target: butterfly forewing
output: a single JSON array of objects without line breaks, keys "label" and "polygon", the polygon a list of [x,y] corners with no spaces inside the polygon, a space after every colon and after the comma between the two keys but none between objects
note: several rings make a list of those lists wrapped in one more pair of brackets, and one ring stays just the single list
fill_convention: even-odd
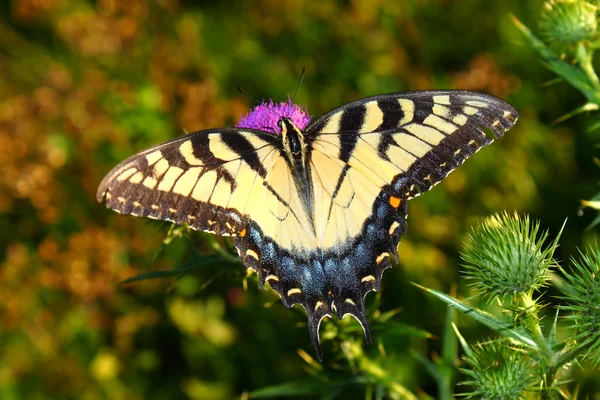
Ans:
[{"label": "butterfly forewing", "polygon": [[399,193],[410,199],[428,190],[475,152],[492,141],[485,133],[485,129],[490,129],[495,137],[499,137],[515,123],[518,115],[515,109],[507,103],[490,95],[467,91],[424,91],[393,94],[372,97],[353,102],[332,111],[316,119],[306,129],[306,134],[314,149],[347,162],[348,166],[356,169],[381,188],[401,179],[404,193]]},{"label": "butterfly forewing", "polygon": [[279,173],[273,167],[281,156],[275,138],[263,132],[231,129],[222,129],[193,133],[134,155],[117,166],[104,178],[98,190],[97,197],[100,202],[105,197],[107,206],[120,213],[171,221],[180,224],[186,222],[195,229],[235,236],[243,229],[246,211],[261,215],[253,209],[256,205],[253,199],[263,200],[260,205],[261,209],[267,196],[264,182],[268,173],[275,174]]}]

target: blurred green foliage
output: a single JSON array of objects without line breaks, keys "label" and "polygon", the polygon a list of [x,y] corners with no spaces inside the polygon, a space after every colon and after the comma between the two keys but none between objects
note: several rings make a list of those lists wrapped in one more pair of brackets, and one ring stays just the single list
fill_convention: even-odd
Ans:
[{"label": "blurred green foliage", "polygon": [[[164,399],[168,398],[219,399],[249,394],[285,396],[297,393],[363,398],[426,398],[451,396],[459,357],[447,329],[454,320],[467,340],[474,343],[491,332],[465,317],[454,318],[445,306],[408,282],[467,297],[473,294],[458,272],[460,250],[470,228],[485,215],[504,210],[530,213],[554,238],[568,217],[555,258],[566,260],[587,243],[595,247],[595,230],[585,230],[595,217],[590,211],[578,216],[580,200],[594,197],[600,170],[593,162],[600,133],[588,128],[598,122],[598,114],[582,114],[556,125],[551,122],[587,100],[575,89],[565,84],[546,85],[556,77],[539,59],[510,19],[510,13],[535,31],[544,1],[406,0],[393,2],[357,0],[335,2],[258,0],[221,2],[172,0],[13,0],[0,6],[0,399]],[[303,309],[286,309],[272,291],[261,292],[239,263],[222,257],[195,268],[190,275],[117,284],[135,275],[185,266],[217,248],[228,249],[226,241],[179,229],[168,234],[169,225],[116,215],[95,202],[95,190],[102,176],[119,161],[141,149],[189,131],[234,124],[252,105],[235,89],[238,84],[255,97],[282,100],[294,92],[303,66],[307,75],[297,98],[314,116],[359,97],[395,91],[440,88],[481,90],[509,100],[521,114],[518,124],[504,138],[478,153],[433,190],[409,204],[409,233],[399,247],[399,267],[385,272],[382,291],[367,297],[374,334],[374,345],[365,347],[360,327],[353,319],[323,321],[321,329],[325,352],[322,366],[312,359]],[[600,396],[600,374],[587,365],[571,369],[569,389],[583,398]],[[482,310],[495,307],[480,299],[471,300]],[[550,287],[543,300],[554,303],[556,294]],[[272,391],[275,384],[289,392]]]}]

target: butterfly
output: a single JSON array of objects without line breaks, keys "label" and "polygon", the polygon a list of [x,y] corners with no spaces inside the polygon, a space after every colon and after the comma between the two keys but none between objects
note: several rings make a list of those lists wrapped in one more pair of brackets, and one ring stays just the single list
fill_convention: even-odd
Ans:
[{"label": "butterfly", "polygon": [[397,246],[402,235],[406,233],[407,201],[427,191],[480,149],[512,127],[518,118],[516,110],[503,100],[478,92],[437,90],[385,94],[353,101],[315,119],[302,129],[289,116],[281,115],[276,122],[281,134],[250,128],[226,128],[202,130],[147,149],[128,158],[108,173],[99,186],[96,199],[119,213],[186,224],[193,229],[232,237],[243,264],[257,273],[261,289],[266,282],[278,293],[288,308],[297,303],[306,309],[311,340],[320,359],[319,327],[323,318],[336,313],[339,319],[350,313],[363,327],[367,344],[372,341],[363,300],[368,292],[379,290],[383,271],[391,266],[390,256],[397,258]]}]

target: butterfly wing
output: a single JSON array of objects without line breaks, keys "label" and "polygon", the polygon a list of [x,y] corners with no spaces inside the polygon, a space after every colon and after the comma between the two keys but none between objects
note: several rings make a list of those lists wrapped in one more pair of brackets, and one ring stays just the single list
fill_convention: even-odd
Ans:
[{"label": "butterfly wing", "polygon": [[488,127],[496,138],[515,124],[518,114],[508,103],[489,95],[466,91],[426,91],[391,94],[367,98],[347,104],[316,119],[305,130],[305,137],[311,148],[310,159],[312,182],[314,194],[314,220],[317,243],[323,255],[322,262],[328,286],[332,293],[332,309],[342,316],[348,313],[356,317],[363,326],[368,339],[368,330],[363,301],[365,294],[379,288],[382,272],[390,266],[389,255],[394,254],[401,235],[406,232],[406,201],[428,190],[478,150],[493,140],[483,132]]},{"label": "butterfly wing", "polygon": [[[285,305],[315,303],[315,298],[323,298],[325,289],[322,269],[309,258],[316,253],[313,227],[300,198],[300,192],[281,147],[281,138],[261,131],[231,128],[196,132],[138,153],[124,161],[107,174],[98,189],[97,198],[100,203],[105,198],[106,205],[119,213],[170,221],[179,224],[187,223],[191,228],[226,236],[232,236],[244,265],[258,272],[261,287],[267,281],[281,296]],[[315,281],[310,286],[304,281],[307,274]]]},{"label": "butterfly wing", "polygon": [[248,194],[258,189],[279,156],[276,139],[260,131],[241,131],[233,129],[224,129],[197,132],[148,149],[125,160],[108,173],[101,183],[97,192],[98,202],[105,198],[107,206],[120,213],[171,221],[178,224],[187,223],[194,229],[211,232],[221,235],[237,236],[245,226]]},{"label": "butterfly wing", "polygon": [[97,194],[98,201],[106,200],[106,206],[122,213],[188,224],[195,229],[232,237],[245,266],[257,270],[261,287],[266,281],[280,294],[285,305],[301,304],[307,311],[312,341],[319,355],[318,328],[323,317],[336,310],[340,317],[350,313],[363,325],[368,341],[370,337],[364,310],[364,296],[370,291],[379,289],[382,272],[390,266],[389,255],[395,254],[400,235],[406,232],[406,201],[429,189],[481,147],[492,142],[483,132],[489,127],[497,138],[514,124],[518,115],[510,105],[494,97],[473,92],[433,91],[392,94],[362,99],[334,110],[316,119],[304,131],[308,149],[309,183],[297,178],[285,154],[280,137],[256,130],[232,128],[197,132],[138,153],[115,167],[102,181]]},{"label": "butterfly wing", "polygon": [[506,102],[491,95],[468,91],[418,91],[376,96],[359,100],[331,111],[313,121],[306,129],[307,137],[321,145],[329,146],[326,152],[344,161],[353,159],[355,169],[360,163],[382,170],[375,174],[371,168],[360,168],[366,176],[379,183],[388,183],[401,172],[405,188],[411,191],[403,193],[409,199],[427,191],[479,149],[493,141],[483,131],[488,128],[496,139],[513,126],[519,116],[516,110]]}]

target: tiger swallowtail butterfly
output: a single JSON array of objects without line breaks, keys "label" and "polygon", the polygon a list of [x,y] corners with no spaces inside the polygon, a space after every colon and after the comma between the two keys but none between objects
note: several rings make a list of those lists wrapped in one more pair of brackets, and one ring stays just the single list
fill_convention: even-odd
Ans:
[{"label": "tiger swallowtail butterfly", "polygon": [[468,91],[418,91],[380,95],[355,101],[335,109],[300,127],[285,113],[278,117],[277,133],[241,127],[202,130],[147,149],[126,159],[106,175],[97,192],[97,201],[120,213],[186,224],[193,229],[232,237],[243,264],[257,273],[261,288],[267,282],[280,295],[287,308],[298,302],[305,308],[312,342],[320,359],[319,326],[323,318],[334,313],[340,318],[349,313],[362,324],[367,342],[371,341],[369,326],[365,313],[364,299],[367,292],[379,290],[383,271],[391,266],[390,255],[397,257],[397,246],[406,229],[407,201],[430,189],[482,147],[493,141],[483,130],[490,129],[496,139],[515,124],[518,116],[516,110],[506,102],[490,95]]}]

